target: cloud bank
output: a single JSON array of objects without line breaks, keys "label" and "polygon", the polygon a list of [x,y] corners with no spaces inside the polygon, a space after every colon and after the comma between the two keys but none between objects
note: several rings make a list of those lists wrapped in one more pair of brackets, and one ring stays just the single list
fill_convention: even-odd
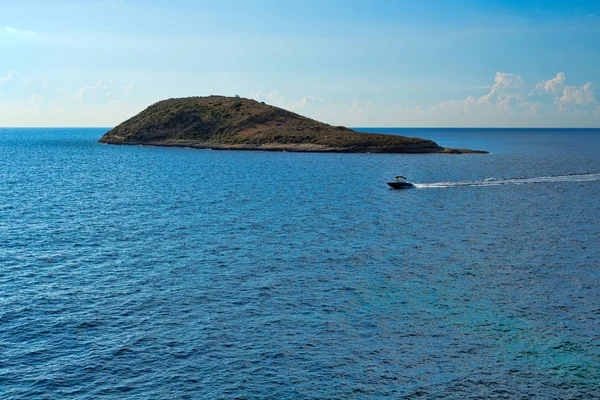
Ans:
[{"label": "cloud bank", "polygon": [[492,85],[484,88],[488,91],[481,96],[470,95],[463,99],[448,99],[432,106],[379,104],[375,101],[363,100],[354,100],[343,107],[325,104],[321,111],[328,107],[327,112],[315,112],[314,116],[319,115],[332,124],[342,124],[352,126],[382,126],[399,127],[403,126],[426,127],[558,127],[600,127],[600,107],[593,82],[588,82],[582,85],[568,85],[567,76],[563,71],[548,79],[529,84],[517,73],[497,72]]},{"label": "cloud bank", "polygon": [[55,87],[48,85],[43,78],[24,74],[18,71],[10,70],[4,75],[0,75],[0,126],[113,126],[129,118],[142,110],[145,106],[133,102],[129,96],[134,87],[131,83],[124,85],[117,85],[110,81],[99,80],[95,83],[72,89],[68,87]]},{"label": "cloud bank", "polygon": [[[598,105],[594,91],[594,86],[591,81],[581,86],[566,84],[567,78],[565,72],[559,72],[554,78],[537,82],[531,90],[520,76],[512,73],[497,72],[490,90],[487,94],[477,98],[470,96],[461,101],[451,100],[440,103],[431,109],[433,111],[437,109],[449,109],[460,113],[489,112],[500,112],[516,114],[533,118],[537,115],[551,115],[566,117],[580,115],[587,113],[593,115],[597,110]],[[576,110],[578,114],[571,114]]]},{"label": "cloud bank", "polygon": [[[481,86],[476,89],[485,92],[460,99],[448,99],[433,105],[394,104],[378,98],[328,99],[314,94],[294,95],[277,91],[252,91],[248,97],[335,125],[362,127],[524,127],[600,127],[600,107],[594,83],[589,82],[579,85],[570,83],[566,73],[560,71],[554,76],[531,83],[526,82],[520,74],[497,71],[490,86]],[[42,77],[28,75],[15,70],[10,70],[0,75],[0,126],[31,126],[33,120],[37,126],[112,126],[130,117],[148,105],[146,96],[138,97],[132,93],[135,84],[130,82],[114,83],[110,80],[101,79],[73,88],[49,85]]]}]

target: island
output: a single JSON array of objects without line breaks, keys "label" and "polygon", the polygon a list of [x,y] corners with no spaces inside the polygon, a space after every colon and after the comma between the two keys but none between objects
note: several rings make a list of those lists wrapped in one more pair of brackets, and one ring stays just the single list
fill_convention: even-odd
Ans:
[{"label": "island", "polygon": [[107,132],[98,142],[106,144],[172,146],[222,150],[249,150],[307,152],[389,153],[448,153],[452,154],[473,153],[487,153],[484,151],[443,148],[433,141],[425,139],[384,134],[359,132],[342,126],[334,126],[319,122],[284,109],[246,98],[218,96],[175,98],[157,102],[138,114]]}]

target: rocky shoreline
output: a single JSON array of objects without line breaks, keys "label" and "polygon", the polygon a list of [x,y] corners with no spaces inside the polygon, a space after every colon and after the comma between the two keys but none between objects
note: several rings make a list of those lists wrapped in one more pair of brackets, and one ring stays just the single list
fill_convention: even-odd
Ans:
[{"label": "rocky shoreline", "polygon": [[105,144],[120,145],[155,146],[158,147],[177,147],[198,149],[221,150],[260,151],[285,152],[306,152],[329,153],[391,153],[414,154],[488,154],[488,152],[479,150],[461,149],[425,146],[366,147],[352,147],[348,148],[338,147],[331,147],[309,144],[231,144],[217,144],[205,142],[171,141],[149,142],[120,141],[116,140],[106,140],[102,139],[98,142]]}]

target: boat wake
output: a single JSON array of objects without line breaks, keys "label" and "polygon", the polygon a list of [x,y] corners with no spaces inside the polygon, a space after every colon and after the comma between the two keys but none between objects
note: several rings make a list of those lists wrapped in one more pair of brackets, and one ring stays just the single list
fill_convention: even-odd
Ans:
[{"label": "boat wake", "polygon": [[452,182],[443,182],[422,184],[416,183],[413,185],[418,188],[451,188],[467,186],[491,186],[513,184],[521,185],[521,184],[544,183],[569,182],[581,182],[596,181],[600,180],[600,173],[587,173],[583,174],[575,174],[526,178],[489,178],[484,180],[478,181]]}]

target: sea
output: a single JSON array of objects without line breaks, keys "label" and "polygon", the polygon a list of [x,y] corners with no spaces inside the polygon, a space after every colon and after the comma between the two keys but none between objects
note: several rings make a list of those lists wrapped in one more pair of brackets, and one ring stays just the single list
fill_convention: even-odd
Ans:
[{"label": "sea", "polygon": [[[103,145],[96,142],[108,129],[0,129],[0,399],[8,399],[506,399],[600,399],[600,129],[363,129],[369,131],[427,138],[447,147],[487,150],[491,154],[334,154],[203,150],[198,149]],[[385,184],[397,175],[405,175],[416,188],[395,191]]]}]

